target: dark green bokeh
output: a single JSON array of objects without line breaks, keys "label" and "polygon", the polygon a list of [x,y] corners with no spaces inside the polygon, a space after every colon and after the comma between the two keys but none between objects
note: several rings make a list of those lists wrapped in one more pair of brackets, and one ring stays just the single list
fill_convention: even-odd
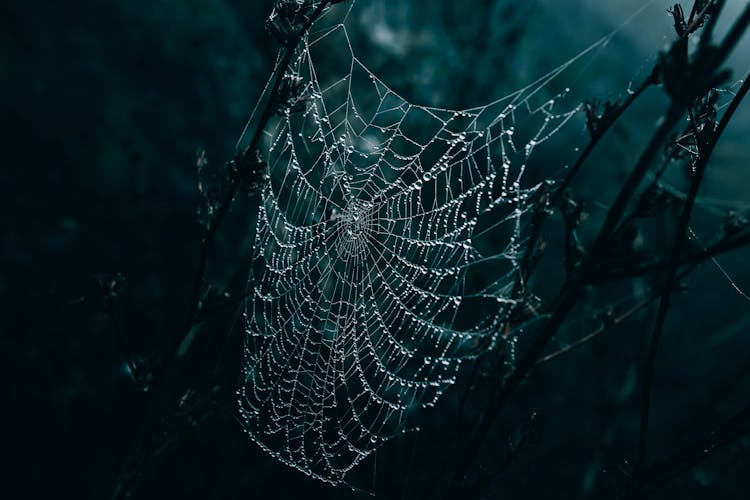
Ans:
[{"label": "dark green bokeh", "polygon": [[[128,373],[124,350],[158,363],[184,323],[201,233],[196,152],[205,149],[209,163],[202,179],[218,196],[223,187],[223,166],[272,68],[276,46],[262,26],[273,2],[228,0],[109,1],[73,0],[66,2],[4,2],[0,9],[0,127],[6,153],[0,184],[3,190],[0,290],[5,320],[0,339],[4,388],[2,445],[9,459],[3,469],[9,498],[105,498],[111,496],[120,469],[137,438],[146,400]],[[578,53],[601,36],[623,26],[622,31],[568,83],[577,96],[607,98],[625,94],[629,81],[643,78],[673,33],[665,2],[657,2],[625,26],[625,18],[645,2],[534,1],[530,2],[436,2],[359,0],[353,15],[353,36],[360,59],[393,88],[418,103],[454,107],[481,104],[512,91]],[[536,372],[500,419],[482,456],[487,470],[503,462],[504,446],[535,409],[535,437],[518,460],[483,493],[488,498],[593,498],[610,493],[623,479],[624,460],[633,454],[637,425],[634,361],[643,350],[651,314],[642,315],[589,346]],[[241,354],[241,320],[231,307],[209,318],[193,348],[196,386],[208,384],[218,405],[195,404],[165,423],[164,447],[148,461],[135,498],[344,498],[363,496],[344,488],[330,489],[266,457],[242,432],[233,399]],[[708,430],[746,403],[750,394],[750,302],[733,288],[750,289],[747,249],[719,259],[731,281],[711,262],[693,276],[687,293],[675,298],[658,367],[653,410],[651,452],[655,457]],[[385,498],[420,496],[468,434],[457,430],[457,391],[425,419],[425,431],[388,444],[365,468],[359,485]],[[608,204],[656,118],[663,101],[656,92],[629,113],[588,166],[576,189],[589,203],[593,220],[602,215],[597,203]],[[743,441],[685,475],[662,493],[662,498],[743,498],[748,488],[748,441]],[[236,202],[212,252],[208,275],[222,293],[241,294],[247,270],[254,201],[245,195]],[[750,115],[745,104],[717,152],[702,195],[747,205],[750,180],[746,131]],[[127,347],[118,338],[102,289],[119,273],[126,281],[116,307]],[[717,229],[713,212],[727,210],[706,202],[697,214],[695,231],[709,241]],[[590,310],[634,293],[645,283],[630,283],[590,297]],[[543,295],[558,279],[559,250],[552,250],[549,267],[535,285]],[[750,65],[745,43],[731,63],[740,74]],[[584,129],[572,127],[561,139],[571,145],[585,141]],[[568,325],[568,338],[577,338],[597,322]],[[482,406],[481,396],[469,403],[468,419],[476,418]],[[744,2],[728,2],[728,23]],[[677,184],[684,181],[678,171],[670,178]]]}]

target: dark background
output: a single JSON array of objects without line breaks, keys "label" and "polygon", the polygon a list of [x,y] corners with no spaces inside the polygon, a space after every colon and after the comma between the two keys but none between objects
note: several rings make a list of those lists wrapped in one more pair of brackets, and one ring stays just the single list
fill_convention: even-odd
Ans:
[{"label": "dark background", "polygon": [[[153,397],[139,389],[127,362],[132,359],[144,376],[163,359],[185,322],[207,200],[198,183],[216,198],[226,186],[223,166],[272,68],[276,46],[262,26],[272,1],[206,0],[21,2],[11,0],[0,3],[0,136],[3,142],[0,284],[4,322],[1,336],[3,487],[14,498],[107,498],[114,492],[123,465],[132,453]],[[642,1],[602,2],[585,1],[435,2],[360,0],[353,10],[351,27],[359,56],[385,82],[414,102],[454,108],[484,103],[512,91],[578,53],[602,35],[624,28],[570,84],[579,98],[624,96],[630,82],[642,79],[673,35],[666,2],[655,2],[628,24],[623,23]],[[534,436],[515,462],[482,492],[486,498],[608,498],[622,482],[635,447],[638,409],[635,372],[653,314],[651,310],[612,330],[600,340],[535,372],[498,422],[482,455],[486,470],[501,466],[506,448],[535,411]],[[170,394],[181,402],[160,421],[157,444],[149,453],[132,488],[134,498],[335,498],[367,497],[344,487],[333,489],[307,478],[263,454],[242,432],[233,395],[239,376],[242,326],[236,308],[220,304],[198,332],[189,365],[199,369],[180,375],[195,382],[193,392]],[[750,300],[741,293],[750,283],[747,249],[719,258],[724,273],[712,262],[699,268],[673,306],[659,363],[653,405],[651,455],[658,457],[710,429],[748,403],[750,396]],[[457,389],[424,420],[425,430],[394,441],[378,452],[352,483],[383,498],[421,497],[468,435],[456,426]],[[745,104],[722,141],[705,184],[694,230],[710,241],[723,214],[750,205],[747,136],[750,113]],[[642,132],[656,121],[663,98],[655,90],[613,131],[576,186],[594,214],[607,204],[646,137]],[[750,442],[746,439],[722,451],[663,490],[661,498],[747,498]],[[208,272],[216,296],[241,294],[247,270],[255,201],[244,194],[235,203],[212,251]],[[591,293],[587,305],[561,335],[559,346],[596,326],[594,310],[637,293],[648,282],[634,282]],[[746,39],[729,63],[736,71],[728,88],[746,73],[750,60]],[[722,29],[745,3],[729,0]],[[478,396],[468,404],[467,419],[477,418],[483,402]],[[565,141],[583,143],[585,130],[573,126]],[[205,149],[209,165],[199,175],[195,154]],[[535,284],[541,292],[554,286],[541,276]],[[679,186],[682,173],[669,177]],[[155,404],[169,411],[168,401]]]}]

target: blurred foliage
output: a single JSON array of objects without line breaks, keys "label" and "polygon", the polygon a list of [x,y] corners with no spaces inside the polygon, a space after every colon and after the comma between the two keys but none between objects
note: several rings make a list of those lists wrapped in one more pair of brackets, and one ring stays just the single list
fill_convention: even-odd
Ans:
[{"label": "blurred foliage", "polygon": [[[0,124],[6,155],[0,186],[3,192],[0,292],[7,321],[0,337],[5,398],[2,441],[9,459],[4,467],[9,498],[103,498],[110,495],[141,426],[146,400],[134,376],[147,377],[184,323],[206,207],[197,186],[217,198],[225,187],[224,164],[272,68],[276,46],[262,27],[272,1],[207,0],[26,2],[11,0],[0,5]],[[665,2],[657,2],[625,26],[625,18],[643,2],[525,1],[432,2],[360,0],[354,11],[353,46],[365,64],[402,95],[421,104],[460,107],[483,103],[512,91],[578,53],[603,34],[624,28],[569,84],[580,100],[624,96],[630,82],[643,78],[672,32]],[[495,428],[482,457],[485,470],[506,467],[484,492],[487,498],[597,498],[622,482],[637,431],[636,364],[646,344],[648,311],[581,349],[536,371]],[[136,498],[347,498],[365,496],[346,489],[332,490],[279,464],[261,452],[242,434],[233,397],[241,350],[241,319],[230,303],[243,292],[255,205],[250,196],[237,201],[210,255],[208,300],[216,305],[190,352],[197,366],[196,391],[178,395],[179,407],[170,413],[156,454],[149,458],[136,490]],[[686,292],[675,298],[659,363],[652,419],[652,453],[657,456],[712,428],[746,402],[750,389],[749,301],[735,289],[750,290],[747,249],[719,258],[726,274],[709,261],[690,278]],[[385,498],[422,496],[466,434],[457,428],[459,389],[425,420],[424,432],[388,444],[365,469],[361,486]],[[645,139],[663,97],[653,94],[633,109],[590,161],[575,190],[596,223]],[[750,114],[746,106],[722,142],[707,179],[694,231],[709,240],[716,234],[715,217],[749,205],[746,132]],[[665,490],[660,498],[744,498],[750,469],[747,439],[699,466]],[[648,281],[634,280],[594,292],[558,340],[560,346],[597,326],[606,307],[629,295],[644,296]],[[561,251],[549,252],[533,287],[543,298],[562,280]],[[470,391],[463,431],[482,409],[484,393]],[[743,71],[750,62],[746,43],[731,63]],[[667,219],[647,222],[656,247]],[[535,432],[516,457],[511,451],[530,424]],[[561,141],[584,142],[584,122]],[[667,178],[678,186],[685,184],[685,172],[669,172]],[[548,229],[550,242],[560,238],[560,227]],[[735,13],[743,2],[729,2],[728,10]]]}]

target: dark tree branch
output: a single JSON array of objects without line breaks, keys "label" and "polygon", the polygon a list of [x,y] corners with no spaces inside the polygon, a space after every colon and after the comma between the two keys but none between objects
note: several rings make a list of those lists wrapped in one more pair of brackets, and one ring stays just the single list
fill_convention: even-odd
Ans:
[{"label": "dark tree branch", "polygon": [[505,380],[498,383],[493,391],[494,395],[461,456],[446,491],[446,498],[453,498],[459,496],[465,473],[476,461],[482,444],[490,430],[495,419],[510,397],[520,385],[533,367],[549,341],[577,302],[579,292],[585,283],[585,278],[604,251],[610,234],[625,211],[629,200],[645,175],[653,159],[658,154],[661,145],[681,115],[676,106],[671,106],[666,116],[645,149],[632,173],[609,212],[591,252],[578,271],[566,283],[544,328],[524,354],[516,368]]},{"label": "dark tree branch", "polygon": [[[697,264],[716,256],[746,246],[750,244],[750,231],[736,236],[726,238],[703,250],[687,256],[681,257],[678,262],[678,266],[683,266],[693,264]],[[665,271],[670,262],[667,261],[658,261],[651,263],[629,267],[624,267],[592,276],[590,282],[596,284],[611,280],[628,279]]]},{"label": "dark tree branch", "polygon": [[[485,411],[459,460],[446,490],[446,499],[459,496],[466,472],[478,458],[481,446],[490,430],[495,419],[513,392],[517,389],[533,367],[549,341],[575,305],[581,289],[606,252],[612,234],[625,213],[632,197],[650,170],[652,163],[683,113],[684,103],[672,96],[672,103],[610,209],[588,256],[583,262],[577,272],[572,274],[563,286],[545,326],[524,354],[516,368],[508,377],[498,382],[493,391],[495,395]],[[731,51],[750,20],[750,4],[735,23],[726,38],[715,52],[704,52],[694,65],[710,71],[712,77]],[[673,46],[673,50],[680,50],[685,41],[682,37]],[[691,66],[678,66],[666,70],[690,70]],[[670,74],[673,79],[670,83],[675,83],[675,74]]]},{"label": "dark tree branch", "polygon": [[569,344],[553,352],[538,359],[535,364],[540,365],[544,364],[558,358],[589,343],[613,327],[622,323],[639,312],[645,309],[659,298],[659,294],[654,293],[636,304],[626,311],[617,316],[611,318],[589,333]]},{"label": "dark tree branch", "polygon": [[[159,437],[151,436],[150,432],[163,421],[158,402],[164,404],[167,395],[165,391],[165,382],[186,338],[191,335],[191,330],[200,314],[200,296],[210,249],[218,230],[225,218],[239,190],[242,179],[242,172],[237,176],[230,176],[231,185],[207,226],[201,241],[201,248],[190,300],[186,327],[175,340],[174,344],[153,381],[154,390],[150,391],[150,398],[146,405],[146,412],[142,419],[136,447],[129,460],[124,463],[116,481],[113,498],[125,498],[139,479],[150,452],[158,448]],[[253,116],[244,130],[238,143],[240,150],[235,156],[235,167],[239,169],[248,165],[252,160],[268,121],[276,111],[274,105],[275,99],[297,46],[327,6],[341,0],[323,0],[318,3],[310,16],[306,18],[299,31],[292,32],[286,45],[282,47],[278,63],[271,77],[271,85],[267,86],[259,101],[259,109],[263,110],[258,117]],[[244,145],[245,140],[249,135],[250,139],[248,145]]]},{"label": "dark tree branch", "polygon": [[[750,74],[723,115],[710,141],[701,148],[703,152],[698,159],[689,192],[679,221],[667,270],[667,274],[648,351],[648,355],[642,373],[642,382],[643,386],[638,447],[635,463],[635,478],[639,475],[646,461],[648,436],[650,402],[653,385],[655,363],[667,315],[670,305],[670,299],[676,279],[679,262],[696,198],[710,158],[723,132],[750,88]],[[695,137],[700,144],[701,138]]]},{"label": "dark tree branch", "polygon": [[[297,46],[331,0],[323,0],[317,6],[315,10],[298,33],[292,33],[287,45],[281,48],[279,60],[271,79],[272,84],[266,88],[259,101],[259,106],[263,113],[258,117],[251,117],[238,142],[239,152],[234,161],[236,168],[241,168],[251,162],[267,124],[276,111],[274,103],[285,74],[294,55]],[[241,177],[233,177],[228,191],[210,221],[201,241],[201,250],[193,284],[188,312],[188,321],[184,336],[188,335],[190,328],[195,324],[200,306],[200,294],[204,283],[205,271],[211,246],[215,238],[216,234],[237,194],[241,183]],[[184,337],[179,338],[177,343],[171,351],[172,359],[176,354],[184,341]],[[248,144],[244,146],[247,136],[251,137]]]},{"label": "dark tree branch", "polygon": [[673,453],[667,457],[643,469],[640,475],[630,488],[621,498],[641,498],[658,490],[693,467],[704,461],[719,451],[750,434],[750,407],[746,407],[714,430],[709,432],[697,439],[691,444]]}]

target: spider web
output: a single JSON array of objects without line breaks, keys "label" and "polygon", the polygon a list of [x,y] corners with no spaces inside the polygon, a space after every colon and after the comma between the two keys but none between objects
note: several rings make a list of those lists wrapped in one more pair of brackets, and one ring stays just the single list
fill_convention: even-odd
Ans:
[{"label": "spider web", "polygon": [[[330,8],[300,45],[286,76],[298,89],[267,128],[262,151],[268,163],[254,242],[246,319],[245,360],[239,397],[241,416],[252,439],[279,460],[311,476],[335,484],[383,442],[412,428],[419,409],[432,406],[455,381],[462,365],[496,345],[515,300],[519,262],[523,254],[523,224],[539,182],[524,186],[524,175],[533,152],[572,119],[581,107],[572,105],[560,110],[566,91],[548,98],[550,83],[581,57],[608,41],[604,39],[529,86],[486,105],[459,111],[415,105],[395,93],[356,57],[345,26],[352,4],[337,21],[332,15],[343,7]],[[318,72],[317,61],[325,61],[326,71]]]}]

